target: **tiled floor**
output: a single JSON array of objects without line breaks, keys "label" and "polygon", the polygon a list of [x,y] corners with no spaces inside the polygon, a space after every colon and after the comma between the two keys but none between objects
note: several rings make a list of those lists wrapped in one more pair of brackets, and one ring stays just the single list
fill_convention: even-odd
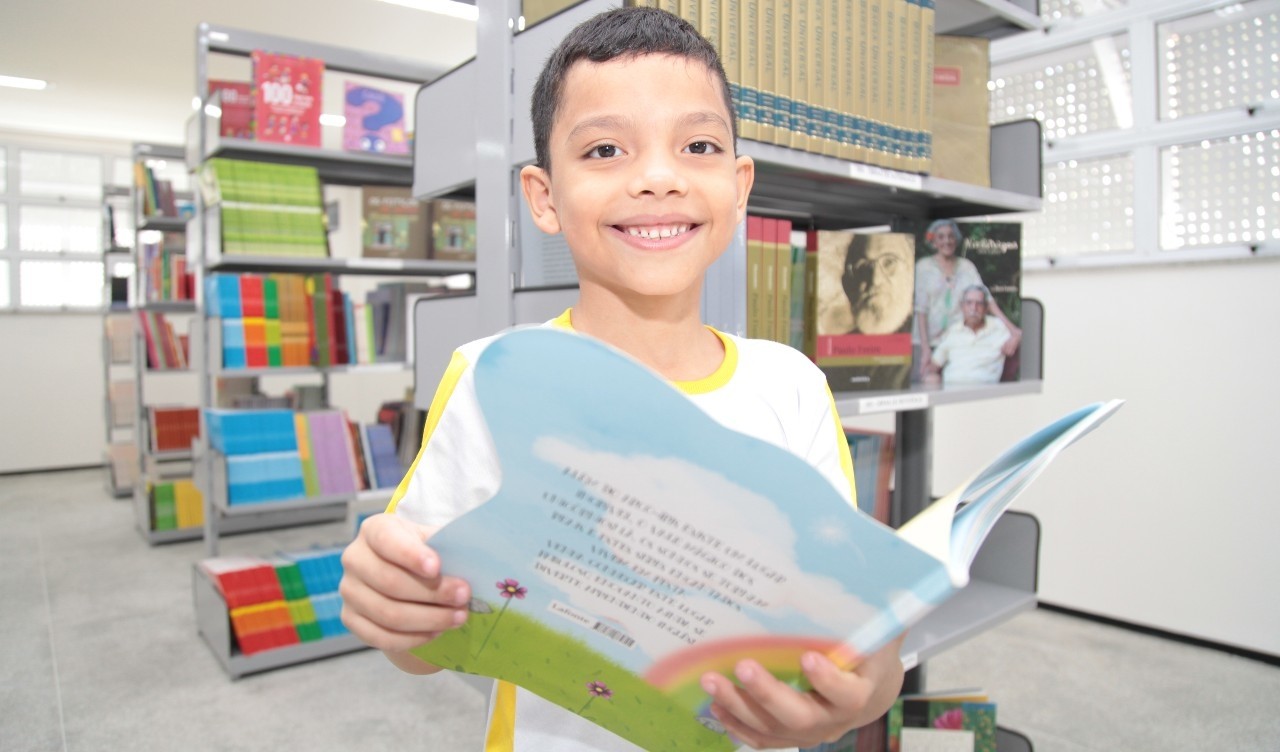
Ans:
[{"label": "tiled floor", "polygon": [[[452,676],[417,678],[400,674],[375,653],[365,651],[230,681],[196,633],[191,591],[191,565],[205,553],[200,541],[149,548],[135,531],[131,504],[107,497],[98,470],[0,477],[0,750],[236,750],[397,750],[479,750],[484,700],[479,692]],[[926,671],[929,688],[983,685],[999,703],[1000,723],[1028,734],[1039,752],[1142,750],[1280,750],[1280,668],[1044,611],[1025,614],[932,661]],[[223,554],[262,554],[342,541],[349,529],[344,523],[224,538]]]}]

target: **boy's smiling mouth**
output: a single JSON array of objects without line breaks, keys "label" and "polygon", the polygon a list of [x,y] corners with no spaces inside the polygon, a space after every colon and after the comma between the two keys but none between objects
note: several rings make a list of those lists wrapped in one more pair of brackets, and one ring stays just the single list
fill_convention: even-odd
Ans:
[{"label": "boy's smiling mouth", "polygon": [[663,239],[683,235],[695,226],[687,223],[676,224],[637,226],[627,226],[615,225],[617,229],[633,237],[650,240],[657,239]]}]

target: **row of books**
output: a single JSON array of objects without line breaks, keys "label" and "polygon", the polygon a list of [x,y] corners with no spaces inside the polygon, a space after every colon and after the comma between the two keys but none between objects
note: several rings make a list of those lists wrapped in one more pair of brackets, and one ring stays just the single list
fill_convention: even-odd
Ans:
[{"label": "row of books", "polygon": [[340,619],[341,600],[337,590],[342,573],[340,547],[281,555],[272,559],[245,557],[222,557],[200,561],[200,569],[213,583],[226,602],[235,642],[241,654],[250,655],[266,650],[343,635],[347,632]]},{"label": "row of books", "polygon": [[139,259],[142,271],[144,300],[148,302],[169,301],[191,301],[194,296],[194,274],[188,270],[184,233],[165,232],[142,240]]},{"label": "row of books", "polygon": [[320,258],[329,257],[328,241],[319,175],[314,167],[215,158],[205,162],[200,171],[200,185],[207,206],[218,206],[222,253],[230,255],[259,255]]},{"label": "row of books", "polygon": [[414,198],[409,188],[390,186],[363,186],[362,194],[363,255],[367,257],[461,261],[475,261],[476,219],[474,202],[454,199],[419,200]]},{"label": "row of books", "polygon": [[206,277],[206,300],[211,315],[220,319],[221,361],[224,368],[319,367],[404,361],[406,353],[407,296],[411,290],[426,291],[433,288],[402,283],[386,283],[366,293],[364,302],[355,302],[350,294],[335,288],[332,275],[262,274],[239,274],[217,273]]},{"label": "row of books", "polygon": [[180,198],[171,180],[157,178],[152,167],[143,160],[134,161],[134,177],[135,185],[142,200],[141,213],[144,218],[190,218],[194,213],[194,206],[188,198]]},{"label": "row of books", "polygon": [[[252,81],[209,80],[209,98],[216,97],[221,111],[219,131],[222,137],[314,147],[321,146],[321,125],[325,64],[323,60],[255,50],[251,53]],[[409,154],[413,135],[407,130],[403,95],[365,82],[345,81],[343,95],[343,149],[356,152],[391,154]]]},{"label": "row of books", "polygon": [[637,0],[642,4],[655,5],[685,18],[717,48],[730,83],[731,94],[742,137],[891,168],[921,172],[929,171],[931,154],[934,0]]},{"label": "row of books", "polygon": [[190,359],[190,344],[189,335],[178,333],[163,312],[140,310],[137,313],[137,320],[142,332],[147,360],[147,368],[154,370],[181,370],[189,367]]},{"label": "row of books", "polygon": [[[790,221],[752,216],[746,220],[746,335],[779,341],[802,350],[824,370],[833,391],[898,390],[923,380],[977,383],[1018,380],[1018,358],[977,343],[963,329],[962,300],[974,284],[985,289],[988,303],[979,320],[996,331],[1021,326],[1021,226],[1016,223],[974,222],[935,224],[915,220],[895,222],[894,232],[790,230]],[[942,363],[932,370],[916,359],[924,356],[920,336],[927,329],[931,345],[942,347],[929,352],[933,363],[945,352],[967,360],[967,367],[947,369]],[[939,261],[944,236],[953,261]]]},{"label": "row of books", "polygon": [[200,435],[199,409],[195,407],[175,406],[148,406],[147,410],[151,452],[189,451],[193,440]]},{"label": "row of books", "polygon": [[282,410],[239,411],[215,409],[208,411],[211,444],[226,457],[228,504],[244,504],[328,496],[347,496],[373,488],[392,488],[400,482],[403,472],[390,426],[380,423],[361,424],[349,421],[340,410],[297,412]]},{"label": "row of books", "polygon": [[162,531],[200,527],[204,520],[202,494],[191,479],[174,480],[151,483],[147,487],[148,501],[151,512],[151,529],[157,531]]}]

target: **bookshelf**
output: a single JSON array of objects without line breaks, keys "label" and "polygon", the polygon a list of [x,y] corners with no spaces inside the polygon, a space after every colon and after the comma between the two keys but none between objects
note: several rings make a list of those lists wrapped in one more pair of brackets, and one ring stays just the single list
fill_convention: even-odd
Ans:
[{"label": "bookshelf", "polygon": [[[131,249],[119,242],[128,232],[128,224],[117,229],[117,223],[127,223],[131,212],[131,190],[126,186],[104,186],[103,241],[103,325],[102,348],[104,391],[104,464],[106,471],[105,485],[109,494],[116,498],[127,498],[133,493],[137,450],[134,438],[136,427],[133,404],[134,390],[132,382],[135,352],[133,345],[133,315],[128,288],[133,273],[130,269]],[[122,300],[119,294],[122,285],[125,292]]]},{"label": "bookshelf", "polygon": [[[531,126],[524,114],[537,75],[552,49],[578,22],[622,4],[616,0],[593,0],[571,5],[516,35],[508,21],[520,15],[518,2],[482,6],[477,27],[477,57],[420,89],[416,102],[419,136],[415,147],[414,194],[421,198],[474,189],[479,223],[476,296],[471,300],[423,301],[415,311],[417,400],[425,408],[451,349],[472,338],[536,318],[538,307],[527,302],[532,296],[553,295],[555,302],[540,312],[558,313],[569,293],[517,289],[512,280],[520,279],[519,257],[503,228],[518,226],[520,203],[511,193],[514,172],[535,159]],[[817,229],[880,226],[896,218],[927,219],[1039,211],[1042,203],[1040,127],[1032,120],[993,128],[991,136],[991,188],[853,162],[748,139],[739,139],[739,150],[756,160],[756,180],[748,209],[772,216],[809,218]],[[923,689],[925,659],[1036,605],[1039,525],[1030,515],[1008,513],[992,533],[972,569],[973,584],[912,629],[901,655],[910,670],[904,692]],[[954,404],[1034,394],[1041,392],[1043,314],[1036,301],[1024,301],[1023,377],[1019,383],[834,394],[842,418],[875,412],[894,413],[898,440],[892,515],[895,526],[913,517],[931,501],[932,416],[934,409]],[[939,4],[936,31],[994,37],[1042,27],[1034,1],[966,0]],[[472,322],[447,332],[433,322],[458,320],[458,312],[473,313]],[[744,319],[717,326],[741,334],[746,332]],[[461,148],[480,140],[485,149]]]},{"label": "bookshelf", "polygon": [[[174,261],[182,257],[184,269],[187,220],[177,206],[190,200],[183,162],[183,150],[180,146],[151,143],[135,143],[131,149],[136,174],[131,191],[134,272],[129,292],[133,338],[134,393],[137,457],[137,474],[132,490],[136,529],[149,545],[194,540],[201,534],[198,525],[176,526],[176,518],[157,512],[152,488],[193,479],[191,450],[154,450],[150,412],[152,408],[194,402],[190,381],[193,370],[188,367],[154,367],[149,363],[147,334],[139,322],[139,317],[147,317],[153,345],[159,351],[161,333],[151,328],[158,323],[188,321],[195,310],[194,301],[167,299],[161,280],[169,280],[169,290],[176,289],[176,283],[166,276],[176,268]],[[156,184],[165,181],[166,199],[158,201]]]},{"label": "bookshelf", "polygon": [[[185,159],[189,170],[199,171],[216,158],[314,169],[321,185],[350,186],[372,185],[409,186],[412,180],[413,155],[374,154],[330,148],[269,143],[220,135],[222,113],[219,96],[209,97],[210,56],[218,55],[247,60],[255,50],[323,60],[325,71],[417,85],[432,78],[439,72],[411,62],[363,52],[201,23],[196,34],[196,92],[203,105],[188,121]],[[217,556],[222,535],[347,520],[354,510],[387,504],[393,489],[387,488],[344,494],[321,494],[249,503],[231,503],[228,457],[213,447],[208,409],[219,405],[218,381],[231,378],[318,376],[324,403],[328,403],[333,374],[365,375],[404,372],[411,367],[408,361],[334,365],[223,367],[223,322],[213,301],[204,299],[194,319],[192,345],[200,385],[201,433],[194,452],[194,472],[203,496],[204,522],[202,530],[207,557]],[[376,278],[396,282],[475,273],[474,262],[325,256],[272,256],[223,249],[223,205],[201,190],[195,198],[196,214],[191,227],[189,252],[201,281],[200,298],[209,292],[204,283],[214,274],[248,274],[331,275],[335,281],[354,278]],[[197,564],[193,576],[198,631],[231,678],[363,648],[350,634],[244,655],[236,645],[231,630],[231,612],[217,588]],[[333,214],[326,214],[328,232],[333,232]]]}]

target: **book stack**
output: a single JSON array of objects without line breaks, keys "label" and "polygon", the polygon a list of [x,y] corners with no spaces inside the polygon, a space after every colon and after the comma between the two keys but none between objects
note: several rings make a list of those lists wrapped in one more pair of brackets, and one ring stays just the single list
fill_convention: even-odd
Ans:
[{"label": "book stack", "polygon": [[203,523],[203,499],[199,490],[191,479],[149,483],[148,493],[151,510],[152,529],[158,531],[200,527]]},{"label": "book stack", "polygon": [[888,714],[888,747],[891,752],[909,752],[914,749],[925,750],[963,750],[975,752],[996,752],[996,705],[980,688],[901,696]]},{"label": "book stack", "polygon": [[316,168],[216,158],[205,162],[201,169],[200,184],[207,205],[220,207],[222,254],[323,258],[329,256],[320,182]]},{"label": "book stack", "polygon": [[249,655],[271,649],[337,636],[347,632],[339,617],[341,601],[336,589],[342,573],[339,547],[286,555],[273,560],[246,557],[205,559],[199,566],[215,585],[226,602],[236,642],[242,654]]},{"label": "book stack", "polygon": [[142,331],[147,358],[147,368],[155,370],[180,370],[189,367],[189,336],[177,333],[163,313],[145,310],[139,310],[137,314],[139,325]]},{"label": "book stack", "polygon": [[148,406],[148,415],[151,452],[190,451],[192,440],[199,436],[199,409],[194,407],[160,406]]},{"label": "book stack", "polygon": [[206,295],[212,315],[220,319],[222,364],[223,368],[318,367],[364,364],[404,360],[404,326],[400,316],[407,316],[406,287],[389,286],[367,293],[365,302],[355,302],[349,294],[335,288],[332,275],[256,274],[216,273],[206,278]]},{"label": "book stack", "polygon": [[845,427],[845,433],[853,463],[858,508],[866,514],[885,524],[890,524],[890,500],[894,470],[895,436],[891,433],[858,430]]},{"label": "book stack", "polygon": [[227,459],[228,504],[245,504],[310,498],[351,496],[363,489],[395,487],[403,475],[403,467],[392,443],[389,426],[363,425],[349,421],[340,410],[317,410],[311,411],[210,409],[207,413],[211,445]]},{"label": "book stack", "polygon": [[177,218],[189,215],[192,210],[186,201],[180,207],[172,181],[156,178],[153,169],[145,161],[136,161],[134,165],[134,181],[142,199],[142,215],[146,218]]},{"label": "book stack", "polygon": [[162,233],[149,232],[139,235],[144,239],[141,244],[140,260],[142,265],[144,285],[144,302],[193,300],[194,275],[188,271],[185,244],[185,235],[181,233],[167,232]]},{"label": "book stack", "polygon": [[741,135],[746,138],[900,170],[928,172],[932,156],[931,130],[934,18],[934,0],[683,0],[659,4],[651,0],[639,0],[639,4],[660,5],[686,18],[717,48],[724,66]]}]

